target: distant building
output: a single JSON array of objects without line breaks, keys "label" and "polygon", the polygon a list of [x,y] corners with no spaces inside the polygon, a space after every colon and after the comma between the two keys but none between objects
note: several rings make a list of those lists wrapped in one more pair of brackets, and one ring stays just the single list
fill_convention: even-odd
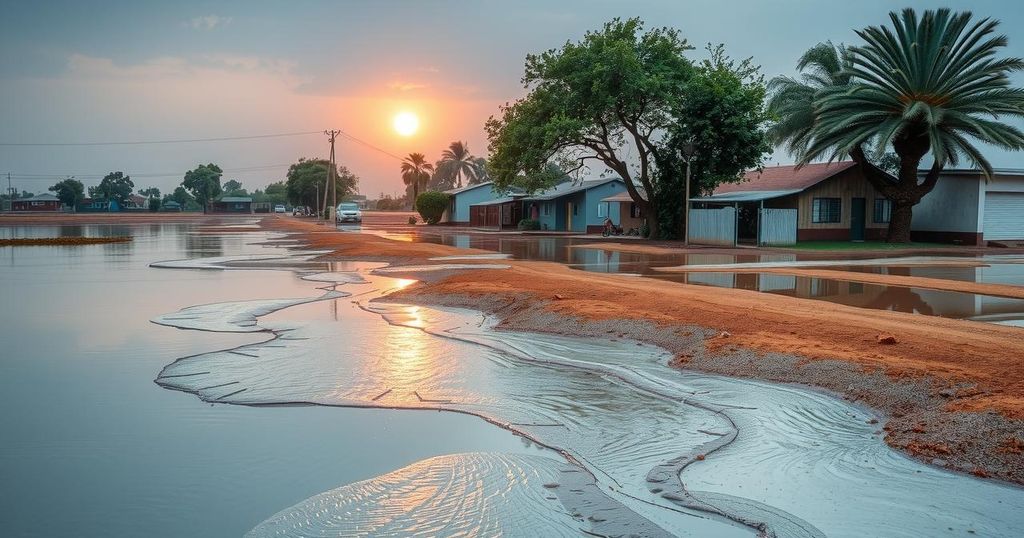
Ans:
[{"label": "distant building", "polygon": [[161,206],[160,211],[167,212],[181,212],[183,209],[182,205],[176,201],[172,200],[168,200],[163,202]]},{"label": "distant building", "polygon": [[[919,241],[957,242],[969,245],[986,245],[989,241],[1018,243],[1024,241],[1024,170],[997,169],[988,181],[980,170],[964,169],[951,169],[942,172],[934,190],[923,197],[921,201],[913,210],[912,239]],[[922,176],[928,171],[920,171]]]},{"label": "distant building", "polygon": [[492,189],[493,182],[485,182],[445,191],[450,196],[449,207],[441,219],[442,223],[458,225],[470,225],[470,206],[493,200],[497,197]]},{"label": "distant building", "polygon": [[253,198],[246,196],[224,196],[214,201],[210,205],[210,211],[215,213],[253,214]]},{"label": "distant building", "polygon": [[604,201],[608,197],[627,191],[624,181],[618,178],[586,180],[581,183],[565,182],[534,195],[523,198],[524,218],[540,221],[542,229],[549,230],[588,233],[601,233],[606,218],[608,206]]},{"label": "distant building", "polygon": [[46,193],[27,198],[12,200],[11,211],[30,211],[34,212],[49,211],[60,211],[62,207],[62,202],[54,195]]},{"label": "distant building", "polygon": [[356,194],[352,194],[344,197],[341,201],[344,202],[351,202],[356,203],[361,210],[367,209],[368,205],[368,198],[364,195]]},{"label": "distant building", "polygon": [[115,200],[85,198],[76,205],[76,212],[82,212],[86,213],[95,212],[119,212],[121,208],[120,204]]}]

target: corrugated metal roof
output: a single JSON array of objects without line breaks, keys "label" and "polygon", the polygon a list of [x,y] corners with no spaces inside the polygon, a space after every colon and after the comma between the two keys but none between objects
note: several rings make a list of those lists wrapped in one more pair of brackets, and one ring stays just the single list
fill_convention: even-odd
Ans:
[{"label": "corrugated metal roof", "polygon": [[512,202],[518,201],[524,199],[523,196],[510,196],[481,202],[471,205],[474,206],[484,206],[497,205]]},{"label": "corrugated metal roof", "polygon": [[451,189],[443,192],[448,194],[453,195],[457,194],[485,186],[489,186],[494,183],[491,181],[481,183],[472,185],[467,185],[460,188]]},{"label": "corrugated metal roof", "polygon": [[525,198],[526,200],[537,201],[546,201],[593,188],[612,182],[623,182],[618,178],[612,178],[610,179],[605,179],[585,181],[578,184],[571,182],[565,182],[532,196]]},{"label": "corrugated metal roof", "polygon": [[788,189],[786,190],[762,191],[736,192],[716,194],[707,197],[691,198],[690,202],[726,203],[747,202],[753,202],[783,197],[799,193],[805,189]]},{"label": "corrugated metal roof", "polygon": [[237,203],[238,202],[252,202],[252,197],[225,196],[217,200],[219,202]]}]

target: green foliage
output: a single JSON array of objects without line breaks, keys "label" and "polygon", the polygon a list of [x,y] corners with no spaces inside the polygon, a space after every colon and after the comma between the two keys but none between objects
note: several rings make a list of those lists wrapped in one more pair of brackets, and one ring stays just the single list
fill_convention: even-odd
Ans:
[{"label": "green foliage", "polygon": [[154,197],[148,199],[148,209],[152,212],[158,212],[161,206],[161,202],[160,198]]},{"label": "green foliage", "polygon": [[161,192],[159,188],[153,187],[144,189],[140,189],[138,192],[139,195],[149,198],[155,198],[159,199],[161,196]]},{"label": "green foliage", "polygon": [[276,204],[285,204],[288,202],[286,182],[280,181],[269,184],[265,190],[256,189],[252,194],[253,201],[256,202]]},{"label": "green foliage", "polygon": [[[842,75],[849,78],[844,85],[816,79],[814,92],[792,90],[793,96],[782,93],[772,99],[779,102],[780,123],[811,125],[808,130],[782,130],[780,138],[796,151],[800,164],[820,159],[836,160],[850,156],[858,163],[875,188],[893,202],[888,238],[889,242],[909,242],[913,206],[934,187],[943,168],[966,160],[990,177],[993,168],[974,142],[978,141],[1009,150],[1024,150],[1024,131],[999,120],[1024,118],[1024,90],[1010,86],[1010,73],[1024,69],[1024,59],[997,57],[997,52],[1008,44],[1005,36],[993,34],[999,22],[988,18],[972,23],[970,12],[955,13],[948,9],[927,10],[920,16],[910,8],[889,14],[892,28],[873,26],[856,32],[864,44],[848,47]],[[871,160],[879,161],[890,147],[899,159],[895,180]],[[923,181],[917,176],[923,157],[930,153],[934,161]],[[806,102],[810,102],[810,122]]]},{"label": "green foliage", "polygon": [[463,187],[463,177],[468,185],[478,183],[479,165],[475,158],[470,152],[466,143],[461,141],[455,141],[450,144],[448,149],[444,150],[441,158],[437,163],[432,177],[427,187],[433,190],[446,190]]},{"label": "green foliage", "polygon": [[225,182],[222,186],[223,192],[230,195],[242,190],[242,183],[236,180],[230,180]]},{"label": "green foliage", "polygon": [[67,178],[48,188],[48,190],[54,193],[63,205],[75,208],[80,201],[84,198],[84,186],[82,182],[72,178]]},{"label": "green foliage", "polygon": [[[328,182],[331,163],[326,159],[313,159],[301,158],[289,168],[285,185],[285,191],[288,200],[292,205],[307,206],[319,212],[322,208],[324,192],[329,187]],[[359,178],[343,165],[338,165],[335,175],[337,194],[339,200],[354,192]],[[278,187],[274,186],[273,190],[277,193]],[[318,193],[321,199],[317,200]],[[268,191],[272,190],[268,185]],[[328,199],[331,197],[328,191]]]},{"label": "green foliage", "polygon": [[[710,57],[699,65],[683,89],[682,100],[676,114],[677,120],[669,129],[667,148],[681,148],[687,140],[693,144],[694,152],[691,162],[691,196],[709,194],[720,184],[740,181],[743,171],[761,167],[765,156],[773,150],[764,126],[770,120],[764,105],[766,89],[757,67],[748,60],[737,62],[730,59],[720,45],[707,48]],[[659,152],[654,184],[657,199],[664,200],[655,209],[661,238],[681,238],[685,190],[685,162],[677,151]]]},{"label": "green foliage", "polygon": [[443,215],[449,204],[450,196],[444,192],[434,191],[428,191],[419,195],[416,199],[415,208],[427,224],[437,224]]},{"label": "green foliage", "polygon": [[[749,61],[736,65],[725,57],[721,47],[711,49],[712,59],[698,67],[683,55],[693,48],[674,29],[663,28],[645,31],[640,19],[614,19],[597,32],[588,32],[580,42],[565,44],[562,48],[527,57],[524,81],[529,95],[501,108],[499,114],[486,122],[490,154],[488,169],[499,191],[514,185],[531,193],[551,186],[559,180],[545,166],[553,162],[562,163],[565,171],[574,176],[593,163],[610,170],[626,181],[632,199],[649,214],[663,213],[665,204],[680,206],[681,197],[662,198],[661,182],[679,184],[678,167],[659,172],[659,166],[670,165],[681,137],[708,136],[706,143],[698,141],[705,153],[707,177],[700,178],[709,184],[738,176],[746,165],[759,163],[767,147],[760,123],[765,118],[762,106],[764,88]],[[725,152],[741,148],[743,153],[732,157]],[[652,233],[658,237],[658,221],[652,221]],[[647,199],[641,197],[638,187],[646,191]],[[726,144],[720,151],[715,144]],[[701,114],[716,114],[706,119]]]},{"label": "green foliage", "polygon": [[541,225],[540,221],[532,219],[522,219],[518,224],[518,230],[523,231],[532,231],[541,229]]},{"label": "green foliage", "polygon": [[206,165],[200,164],[194,170],[187,171],[181,184],[192,196],[195,202],[199,204],[205,212],[209,202],[214,199],[222,193],[222,189],[220,183],[220,179],[223,173],[221,168],[215,164],[211,163]]},{"label": "green foliage", "polygon": [[433,165],[429,164],[423,154],[419,153],[411,153],[401,162],[401,176],[404,183],[411,192],[411,199],[415,202],[421,189],[426,188],[434,170]]},{"label": "green foliage", "polygon": [[108,173],[97,186],[89,187],[88,191],[91,198],[117,201],[123,207],[131,196],[134,190],[134,184],[129,176],[124,175],[122,171]]}]

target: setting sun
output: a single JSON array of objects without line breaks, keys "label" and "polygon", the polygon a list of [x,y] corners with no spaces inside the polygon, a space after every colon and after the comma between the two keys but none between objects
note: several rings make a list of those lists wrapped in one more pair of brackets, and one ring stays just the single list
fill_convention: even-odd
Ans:
[{"label": "setting sun", "polygon": [[419,120],[417,116],[409,112],[403,112],[396,115],[393,120],[393,126],[396,132],[402,136],[410,136],[418,131],[419,125]]}]

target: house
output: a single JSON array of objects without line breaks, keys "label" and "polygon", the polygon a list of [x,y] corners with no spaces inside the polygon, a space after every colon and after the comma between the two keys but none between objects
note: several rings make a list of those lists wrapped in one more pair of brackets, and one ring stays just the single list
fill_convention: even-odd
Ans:
[{"label": "house", "polygon": [[168,200],[163,202],[160,208],[160,211],[165,212],[181,212],[183,209],[181,204],[176,201],[172,200]]},{"label": "house", "polygon": [[245,196],[223,196],[212,202],[210,206],[210,211],[215,213],[253,214],[253,201],[251,197]]},{"label": "house", "polygon": [[470,206],[493,200],[499,197],[493,192],[493,182],[485,182],[445,191],[450,197],[449,206],[440,222],[455,225],[469,225],[471,220],[470,215]]},{"label": "house", "polygon": [[598,233],[602,230],[609,206],[603,202],[606,198],[626,191],[625,183],[619,178],[587,180],[581,183],[564,182],[532,196],[522,198],[524,218],[540,221],[541,229],[587,233]]},{"label": "house", "polygon": [[76,207],[76,212],[82,212],[86,213],[97,212],[119,212],[121,208],[120,204],[115,200],[85,198],[80,201]]},{"label": "house", "polygon": [[516,194],[474,204],[469,207],[470,217],[469,225],[475,227],[497,227],[506,228],[511,227],[515,228],[523,218],[522,194]]},{"label": "house", "polygon": [[[640,230],[645,222],[647,217],[640,206],[635,202],[628,191],[624,191],[600,200],[605,206],[603,214],[608,216],[614,224],[622,228],[627,231],[633,229]],[[640,196],[646,201],[646,194],[642,189],[638,189]]]},{"label": "house", "polygon": [[[764,245],[783,245],[812,240],[849,240],[882,239],[887,230],[892,204],[870,184],[857,164],[851,161],[810,164],[798,168],[794,165],[770,167],[745,173],[743,182],[721,184],[710,196],[691,198],[690,241],[719,244],[754,243]],[[707,211],[728,208],[732,211]]]},{"label": "house", "polygon": [[51,211],[60,211],[62,207],[60,200],[53,194],[44,193],[30,197],[31,198],[16,199],[11,202],[11,211],[30,211],[34,212]]},{"label": "house", "polygon": [[[921,202],[913,208],[912,239],[916,241],[955,242],[970,245],[984,245],[992,241],[1024,242],[1024,170],[997,169],[988,181],[979,170],[963,169],[951,169],[942,172],[933,191],[922,198]],[[927,172],[921,171],[922,176]]]}]

